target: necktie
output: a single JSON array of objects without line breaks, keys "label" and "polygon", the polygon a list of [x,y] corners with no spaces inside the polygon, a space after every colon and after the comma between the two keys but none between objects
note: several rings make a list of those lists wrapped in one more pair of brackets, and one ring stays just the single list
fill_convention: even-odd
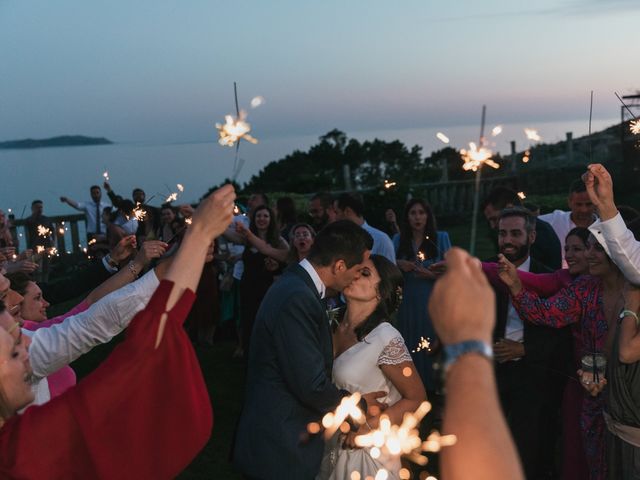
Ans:
[{"label": "necktie", "polygon": [[96,234],[100,234],[101,232],[101,219],[100,206],[100,202],[96,203]]}]

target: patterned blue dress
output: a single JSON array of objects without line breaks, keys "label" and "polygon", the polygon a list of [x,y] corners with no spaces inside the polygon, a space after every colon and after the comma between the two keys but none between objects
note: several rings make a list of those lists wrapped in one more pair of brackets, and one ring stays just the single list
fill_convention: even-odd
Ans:
[{"label": "patterned blue dress", "polygon": [[[436,384],[433,368],[433,357],[425,350],[414,352],[419,344],[421,337],[430,339],[431,343],[436,339],[436,334],[430,319],[427,306],[434,284],[434,280],[417,277],[414,272],[403,272],[404,281],[403,298],[398,313],[398,329],[403,336],[406,344],[427,391],[436,391]],[[443,260],[444,254],[452,246],[447,232],[437,231],[437,247],[438,253],[435,258],[427,258],[420,263],[426,268],[432,264]],[[393,242],[397,259],[401,260],[416,261],[417,250],[412,258],[405,258],[398,254],[400,237],[397,233],[393,238]]]}]

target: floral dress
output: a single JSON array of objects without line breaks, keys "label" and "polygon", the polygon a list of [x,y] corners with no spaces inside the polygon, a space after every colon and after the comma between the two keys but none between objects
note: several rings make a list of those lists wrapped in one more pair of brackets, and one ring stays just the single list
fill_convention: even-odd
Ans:
[{"label": "floral dress", "polygon": [[[581,356],[597,351],[604,352],[608,331],[608,326],[604,313],[602,295],[602,287],[600,279],[590,276],[583,276],[548,299],[541,298],[531,290],[523,288],[520,293],[512,298],[513,304],[521,317],[534,324],[559,328],[572,325],[576,366],[576,371],[580,366]],[[592,480],[607,479],[604,442],[605,425],[603,416],[604,402],[603,394],[592,398],[587,392],[583,392],[580,420],[580,425],[590,478]]]}]

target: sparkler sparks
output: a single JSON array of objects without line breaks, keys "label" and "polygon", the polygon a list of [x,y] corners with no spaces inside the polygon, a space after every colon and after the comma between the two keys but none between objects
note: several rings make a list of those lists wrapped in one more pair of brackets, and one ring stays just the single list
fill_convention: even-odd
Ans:
[{"label": "sparkler sparks", "polygon": [[429,352],[431,351],[431,347],[430,338],[425,338],[421,336],[420,340],[415,350],[411,352],[416,353],[420,351],[425,350]]},{"label": "sparkler sparks", "polygon": [[389,181],[390,180],[385,180],[384,184],[384,188],[386,189],[390,189],[392,187],[397,185],[397,182]]},{"label": "sparkler sparks", "polygon": [[40,245],[36,246],[36,252],[37,254],[41,254],[45,252],[45,247]]},{"label": "sparkler sparks", "polygon": [[176,201],[178,196],[177,192],[173,192],[166,198],[165,203],[170,203],[168,202]]},{"label": "sparkler sparks", "polygon": [[133,213],[136,220],[140,222],[144,220],[147,214],[147,211],[143,209],[140,203],[139,202],[133,210]]},{"label": "sparkler sparks", "polygon": [[190,225],[192,224],[192,219],[190,216],[189,218],[185,218],[185,224]]},{"label": "sparkler sparks", "polygon": [[219,137],[218,141],[220,145],[232,147],[242,139],[256,145],[259,141],[250,135],[251,127],[249,123],[245,121],[247,116],[245,111],[241,110],[237,118],[236,118],[231,115],[225,115],[225,124],[216,123],[215,125],[218,130]]},{"label": "sparkler sparks", "polygon": [[89,240],[88,245],[92,245],[97,243],[97,241],[94,237],[93,239]]},{"label": "sparkler sparks", "polygon": [[630,132],[635,135],[640,134],[640,120],[635,120],[630,122]]},{"label": "sparkler sparks", "polygon": [[518,192],[517,194],[520,199],[522,200],[526,199],[526,196],[524,192]]},{"label": "sparkler sparks", "polygon": [[502,125],[496,125],[492,130],[491,136],[495,137],[502,133],[503,129]]},{"label": "sparkler sparks", "polygon": [[438,132],[436,135],[437,138],[444,143],[447,144],[450,142],[449,138],[443,133],[442,132]]},{"label": "sparkler sparks", "polygon": [[182,184],[178,183],[177,186],[177,188],[181,193],[184,192],[184,186]]},{"label": "sparkler sparks", "polygon": [[325,429],[324,436],[328,439],[340,428],[342,431],[342,427],[348,417],[359,423],[364,422],[364,416],[358,405],[361,395],[357,392],[347,397],[344,397],[334,412],[327,413],[322,419],[322,424]]},{"label": "sparkler sparks", "polygon": [[109,182],[109,180],[110,180],[108,171],[104,171],[102,175],[103,175],[105,182]]},{"label": "sparkler sparks", "polygon": [[528,163],[530,159],[530,151],[528,150],[526,150],[522,159],[523,164],[524,163]]},{"label": "sparkler sparks", "polygon": [[426,258],[426,257],[424,253],[425,252],[419,251],[416,256],[417,260],[420,262],[424,262]]},{"label": "sparkler sparks", "polygon": [[537,141],[541,141],[542,137],[539,135],[537,130],[529,128],[524,128],[524,132],[528,140]]},{"label": "sparkler sparks", "polygon": [[460,152],[464,161],[463,168],[466,171],[471,170],[475,172],[485,164],[495,169],[499,168],[499,165],[491,159],[492,151],[484,147],[478,148],[475,143],[471,142],[469,144],[469,150],[461,149]]},{"label": "sparkler sparks", "polygon": [[51,230],[48,228],[42,225],[38,225],[37,228],[38,235],[42,237],[47,237],[51,235]]}]

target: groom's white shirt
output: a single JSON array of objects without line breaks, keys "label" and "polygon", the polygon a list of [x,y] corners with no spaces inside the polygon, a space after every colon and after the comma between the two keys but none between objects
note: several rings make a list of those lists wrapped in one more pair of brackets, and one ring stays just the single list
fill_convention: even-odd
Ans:
[{"label": "groom's white shirt", "polygon": [[325,297],[326,291],[326,287],[315,269],[306,258],[299,262],[300,266],[305,269],[310,276],[314,284],[321,299]]}]

